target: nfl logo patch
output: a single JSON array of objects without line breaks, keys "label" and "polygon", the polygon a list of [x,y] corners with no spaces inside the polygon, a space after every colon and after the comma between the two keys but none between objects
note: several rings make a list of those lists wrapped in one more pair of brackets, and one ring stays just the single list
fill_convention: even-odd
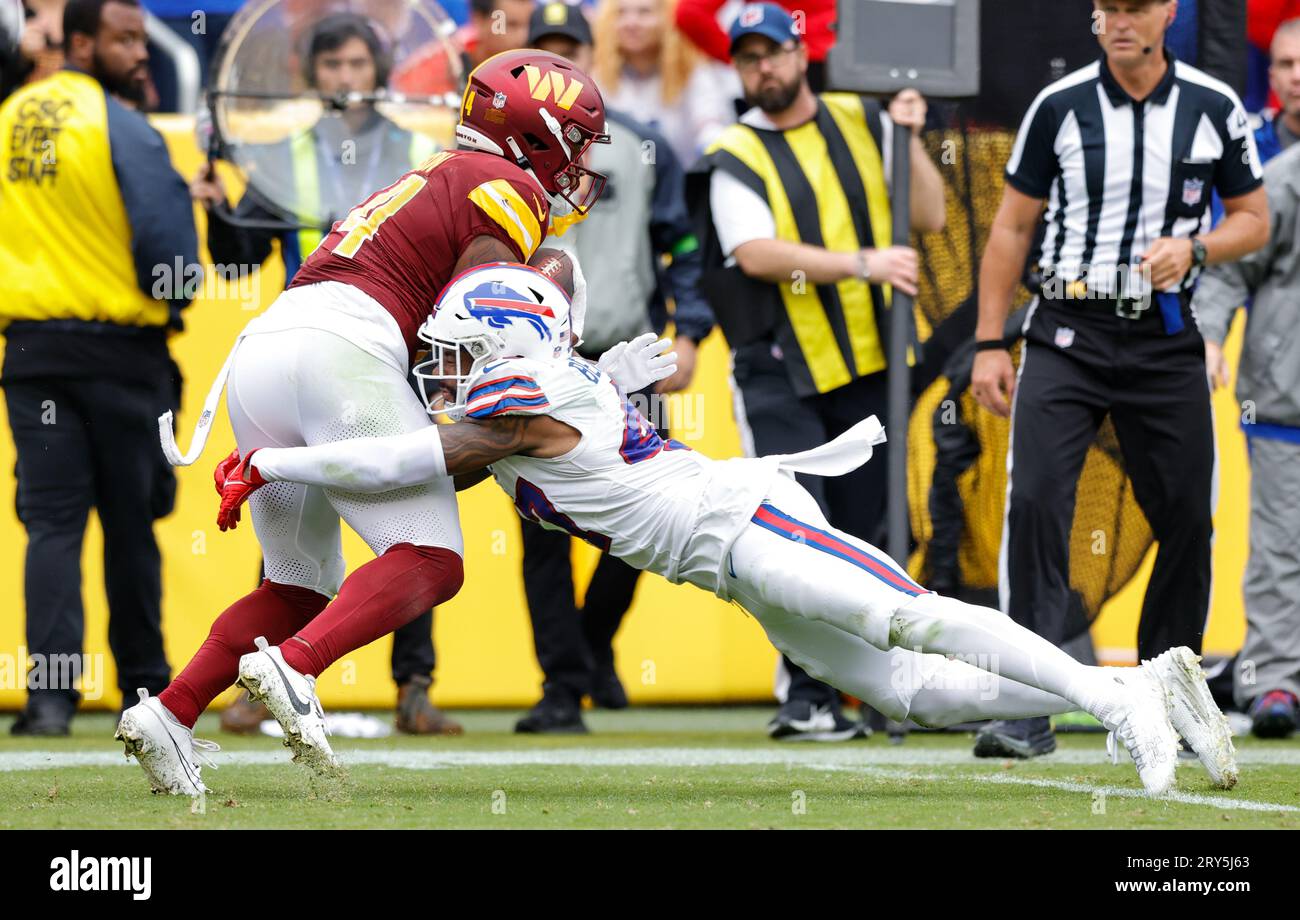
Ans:
[{"label": "nfl logo patch", "polygon": [[744,28],[752,27],[758,24],[762,21],[764,12],[762,6],[756,4],[754,5],[747,5],[740,11],[739,22],[740,26]]},{"label": "nfl logo patch", "polygon": [[1057,347],[1063,349],[1069,348],[1073,344],[1075,337],[1075,332],[1071,327],[1057,327],[1055,334],[1054,341]]},{"label": "nfl logo patch", "polygon": [[507,97],[504,92],[496,92],[491,103],[494,109],[502,109],[506,106]]},{"label": "nfl logo patch", "polygon": [[1184,181],[1182,193],[1182,203],[1188,206],[1194,206],[1200,204],[1202,199],[1204,184],[1204,180],[1192,178]]}]

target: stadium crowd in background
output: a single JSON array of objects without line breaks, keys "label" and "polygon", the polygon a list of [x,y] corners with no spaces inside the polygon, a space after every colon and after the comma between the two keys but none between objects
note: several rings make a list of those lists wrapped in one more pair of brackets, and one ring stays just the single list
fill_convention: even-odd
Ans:
[{"label": "stadium crowd in background", "polygon": [[741,90],[731,71],[705,57],[673,27],[673,0],[601,0],[596,10],[594,66],[591,74],[601,87],[609,107],[632,113],[665,135],[679,161],[689,168],[713,139],[736,118],[733,103]]},{"label": "stadium crowd in background", "polygon": [[[6,341],[2,380],[17,457],[17,510],[27,533],[25,592],[27,649],[38,661],[66,655],[80,661],[85,630],[81,594],[81,551],[89,513],[94,507],[103,529],[105,585],[110,612],[108,636],[124,698],[129,703],[137,688],[160,691],[171,678],[161,632],[161,562],[152,522],[172,512],[176,477],[159,454],[156,418],[180,404],[180,372],[169,356],[167,336],[183,326],[181,315],[201,277],[193,215],[184,182],[173,168],[163,138],[134,107],[144,98],[146,56],[143,13],[136,0],[69,0],[61,28],[68,67],[18,90],[0,105],[0,142],[6,167],[0,174],[0,273],[5,289],[0,308]],[[71,686],[37,687],[30,685],[26,708],[11,730],[14,734],[65,735],[80,698]]]},{"label": "stadium crowd in background", "polygon": [[[676,24],[686,38],[706,54],[723,63],[731,63],[731,41],[722,23],[740,14],[739,4],[720,0],[679,0],[675,14]],[[827,53],[836,41],[834,23],[836,16],[836,0],[782,0],[778,4],[794,17],[803,17],[798,22],[807,47],[808,63],[807,79],[812,89],[819,93],[826,88],[825,64]]]}]

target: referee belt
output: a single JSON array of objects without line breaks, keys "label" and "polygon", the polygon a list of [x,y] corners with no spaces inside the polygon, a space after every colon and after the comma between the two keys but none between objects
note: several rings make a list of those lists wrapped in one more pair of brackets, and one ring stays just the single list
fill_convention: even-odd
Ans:
[{"label": "referee belt", "polygon": [[1178,312],[1190,302],[1190,294],[1186,292],[1154,292],[1138,297],[1120,297],[1088,289],[1085,282],[1075,281],[1066,285],[1066,297],[1052,297],[1045,289],[1038,294],[1042,301],[1087,312],[1113,316],[1130,321],[1142,321],[1152,317],[1162,317],[1161,298],[1176,299]]}]

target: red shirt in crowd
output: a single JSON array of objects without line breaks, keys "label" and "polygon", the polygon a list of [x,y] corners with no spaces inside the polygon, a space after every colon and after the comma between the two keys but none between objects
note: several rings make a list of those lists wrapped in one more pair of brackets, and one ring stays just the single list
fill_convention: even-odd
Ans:
[{"label": "red shirt in crowd", "polygon": [[[728,62],[730,42],[726,31],[718,24],[717,14],[727,0],[680,0],[676,10],[676,24],[681,31],[706,53],[722,62]],[[836,0],[774,0],[798,20],[804,16],[804,38],[811,61],[823,61],[836,38],[832,26],[836,19]]]}]

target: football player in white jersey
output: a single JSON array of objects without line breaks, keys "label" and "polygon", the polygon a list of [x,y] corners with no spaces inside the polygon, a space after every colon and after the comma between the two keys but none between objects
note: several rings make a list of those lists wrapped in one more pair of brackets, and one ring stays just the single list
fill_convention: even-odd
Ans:
[{"label": "football player in white jersey", "polygon": [[[1147,793],[1158,796],[1173,788],[1179,732],[1197,752],[1215,782],[1228,789],[1238,775],[1226,721],[1211,698],[1194,653],[1176,648],[1136,668],[1087,667],[1000,613],[928,592],[881,550],[831,527],[810,495],[793,480],[792,472],[837,476],[865,462],[884,434],[873,417],[821,448],[790,456],[716,461],[658,435],[603,370],[571,353],[582,319],[568,316],[568,299],[543,276],[525,266],[501,264],[471,270],[449,285],[420,335],[432,348],[432,359],[416,368],[432,412],[457,421],[393,437],[357,439],[301,448],[265,448],[244,456],[226,478],[219,521],[224,530],[252,491],[267,482],[290,481],[360,492],[382,492],[449,476],[463,489],[492,474],[523,517],[582,538],[626,561],[676,583],[686,581],[739,604],[759,621],[774,645],[814,676],[869,703],[891,718],[939,726],[980,719],[1051,715],[1082,708],[1100,720],[1130,751]],[[648,381],[624,372],[619,382],[630,389]]]}]

